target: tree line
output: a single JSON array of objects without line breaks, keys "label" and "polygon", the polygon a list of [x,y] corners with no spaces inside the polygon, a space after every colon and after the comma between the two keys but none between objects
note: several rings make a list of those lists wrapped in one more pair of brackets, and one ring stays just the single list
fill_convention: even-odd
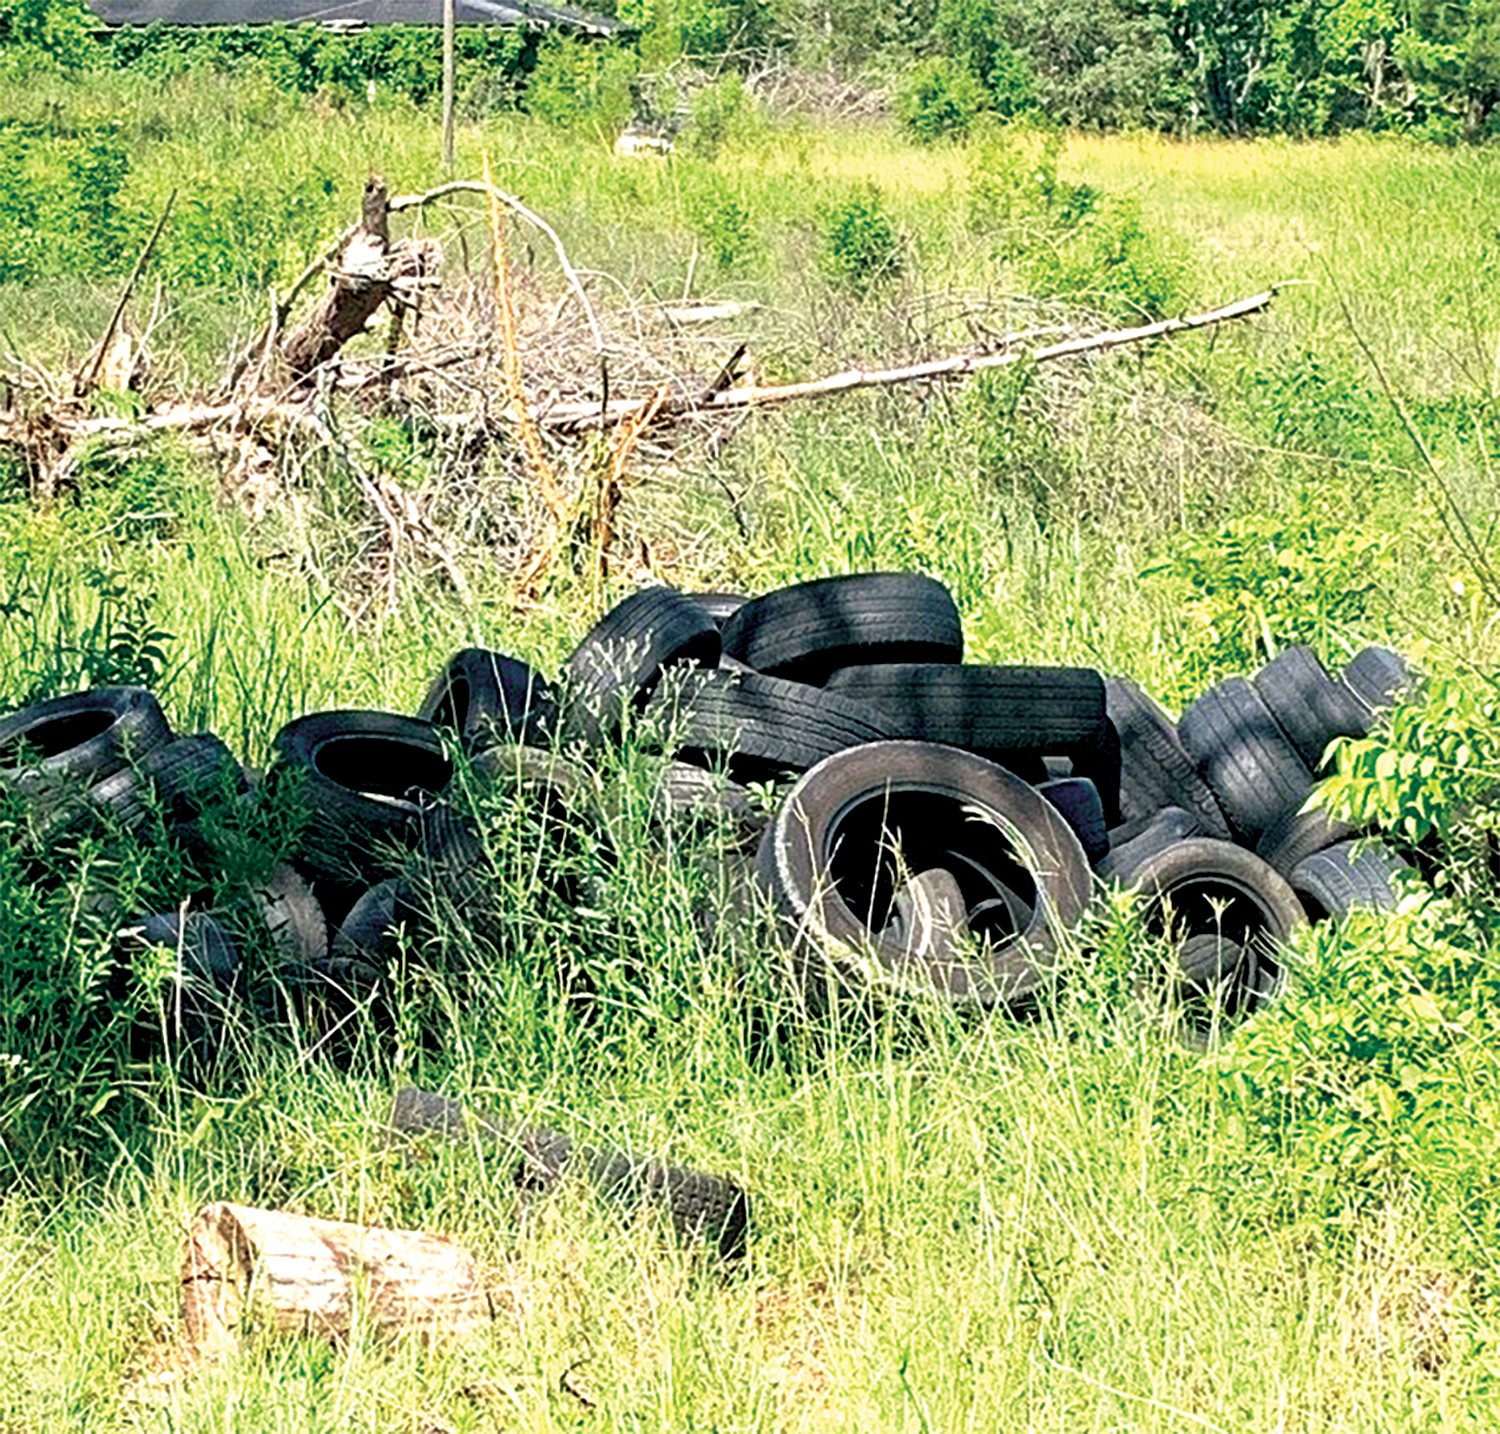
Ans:
[{"label": "tree line", "polygon": [[[982,113],[1040,113],[1069,126],[1187,133],[1326,135],[1352,129],[1397,130],[1445,141],[1480,141],[1500,134],[1500,0],[909,0],[898,6],[883,0],[594,0],[590,8],[618,19],[621,33],[607,42],[512,31],[461,30],[461,62],[488,102],[526,107],[532,77],[555,110],[558,85],[577,90],[580,109],[601,80],[651,73],[684,61],[713,70],[745,72],[786,61],[891,84],[902,120],[921,139],[960,134]],[[80,0],[0,0],[0,56],[41,52],[74,69],[100,63],[157,70],[201,62],[237,67],[258,56],[297,88],[361,88],[374,79],[426,103],[436,95],[438,72],[432,32],[383,26],[361,35],[329,34],[307,26],[123,31],[107,36]]]}]

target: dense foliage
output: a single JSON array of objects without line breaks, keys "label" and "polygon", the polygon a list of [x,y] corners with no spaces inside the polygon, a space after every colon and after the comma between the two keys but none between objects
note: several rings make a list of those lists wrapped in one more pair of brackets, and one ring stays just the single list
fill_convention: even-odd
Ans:
[{"label": "dense foliage", "polygon": [[[897,113],[914,137],[936,140],[963,135],[981,112],[1040,113],[1069,125],[1192,133],[1324,135],[1352,129],[1415,131],[1445,141],[1483,139],[1500,96],[1500,10],[1492,3],[1441,4],[1423,0],[1029,0],[923,0],[900,8],[854,0],[600,0],[595,7],[621,22],[616,38],[605,41],[517,28],[461,27],[458,45],[459,93],[470,113],[519,106],[555,121],[618,131],[631,116],[659,119],[662,102],[685,111],[685,96],[706,73],[762,70],[769,64],[825,65],[894,87]],[[441,88],[440,49],[432,29],[388,25],[359,33],[330,33],[311,26],[128,28],[104,37],[78,0],[0,0],[0,49],[16,64],[39,54],[70,70],[105,64],[162,76],[194,67],[262,74],[300,94],[322,94],[336,102],[382,91],[425,105]]]}]

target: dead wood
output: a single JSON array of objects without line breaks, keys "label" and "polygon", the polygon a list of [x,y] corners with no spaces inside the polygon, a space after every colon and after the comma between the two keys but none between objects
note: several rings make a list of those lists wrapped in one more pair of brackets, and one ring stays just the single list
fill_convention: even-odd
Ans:
[{"label": "dead wood", "polygon": [[641,399],[560,404],[535,412],[536,421],[557,432],[579,432],[631,421],[651,407],[655,422],[822,397],[866,388],[959,377],[1028,360],[1038,362],[1107,350],[1248,317],[1267,308],[1278,291],[1274,288],[1213,310],[1135,327],[1082,336],[1030,351],[1019,347],[1030,334],[1003,335],[986,352],[962,354],[890,369],[853,369],[818,379],[790,385],[712,388],[695,396],[662,402],[658,393]]},{"label": "dead wood", "polygon": [[358,1310],[382,1331],[464,1334],[489,1321],[490,1306],[476,1262],[468,1252],[449,1241],[426,1234],[324,1220],[218,1202],[200,1209],[184,1243],[181,1268],[183,1334],[189,1351],[199,1358],[230,1352],[247,1327],[341,1339],[348,1334]]},{"label": "dead wood", "polygon": [[363,332],[377,311],[392,296],[395,273],[391,262],[387,192],[383,181],[373,175],[365,186],[361,221],[340,251],[330,290],[305,318],[277,344],[278,363],[271,365],[260,386],[275,389],[303,384],[312,373],[335,356],[348,340]]},{"label": "dead wood", "polygon": [[[104,332],[85,370],[80,372],[75,381],[74,392],[76,397],[84,397],[95,386],[113,355],[113,342],[123,319],[125,309],[165,227],[178,194],[175,187],[170,193],[156,224],[137,258]],[[128,349],[124,362],[115,357],[115,366],[125,371],[126,382],[110,385],[122,390],[129,386],[129,375],[134,366],[134,358]],[[114,373],[109,376],[118,379],[119,373]]]}]

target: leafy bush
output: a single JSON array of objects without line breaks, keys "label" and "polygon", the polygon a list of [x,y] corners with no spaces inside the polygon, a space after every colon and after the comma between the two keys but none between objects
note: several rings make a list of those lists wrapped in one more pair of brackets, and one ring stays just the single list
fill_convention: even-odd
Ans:
[{"label": "leafy bush", "polygon": [[38,257],[37,228],[42,196],[27,167],[29,144],[19,136],[7,135],[0,149],[0,281],[28,278],[33,272]]},{"label": "leafy bush", "polygon": [[690,102],[690,121],[679,143],[686,153],[711,160],[732,138],[747,139],[754,130],[757,119],[755,102],[738,73],[731,72],[694,92]]},{"label": "leafy bush", "polygon": [[1249,1169],[1233,1166],[1227,1171],[1237,1214],[1251,1217],[1256,1201],[1274,1215],[1337,1219],[1415,1190],[1455,1244],[1481,1249],[1493,1246],[1500,1187],[1500,968],[1485,947],[1454,940],[1441,904],[1413,899],[1400,914],[1360,913],[1309,930],[1294,970],[1295,994],[1241,1027],[1214,1060],[1230,1141],[1244,1150]]},{"label": "leafy bush", "polygon": [[900,275],[904,262],[904,244],[886,209],[878,189],[873,183],[819,210],[820,268],[832,284],[862,294],[877,283]]},{"label": "leafy bush", "polygon": [[[108,55],[115,68],[165,78],[207,70],[243,78],[255,71],[274,80],[279,93],[308,95],[322,91],[346,102],[363,100],[371,84],[422,105],[441,95],[441,52],[429,27],[382,25],[354,35],[332,34],[307,25],[225,26],[178,28],[155,26],[144,28],[126,27],[111,34]],[[525,27],[461,26],[456,36],[456,83],[469,113],[513,105],[538,52],[539,32]]]},{"label": "leafy bush", "polygon": [[589,44],[570,37],[553,35],[542,44],[521,97],[526,111],[559,128],[587,127],[612,136],[624,128],[634,110],[631,88],[639,65],[634,53],[620,46]]},{"label": "leafy bush", "polygon": [[1073,231],[1099,206],[1101,196],[1091,185],[1063,180],[1058,171],[1067,132],[1057,127],[1030,121],[1018,121],[988,129],[972,146],[967,161],[967,221],[971,229],[991,236],[997,256],[1014,257],[1029,253],[1036,245],[1055,243],[1055,236]]},{"label": "leafy bush", "polygon": [[744,196],[721,181],[715,181],[707,190],[689,199],[688,210],[689,222],[694,232],[705,241],[718,267],[722,270],[734,269],[755,253],[757,238],[750,211]]},{"label": "leafy bush", "polygon": [[1132,198],[1115,198],[1098,207],[1058,242],[1038,244],[1026,254],[1024,267],[1030,285],[1040,293],[1065,297],[1125,319],[1158,319],[1180,309],[1187,263],[1179,249],[1144,226],[1138,201]]},{"label": "leafy bush", "polygon": [[23,63],[42,57],[63,69],[76,71],[85,68],[97,59],[97,49],[92,36],[99,23],[80,0],[0,0],[0,53]]},{"label": "leafy bush", "polygon": [[73,268],[92,274],[109,274],[121,267],[139,237],[138,218],[126,206],[122,195],[131,169],[130,155],[121,137],[112,130],[102,129],[80,139],[65,156],[66,177],[57,228]]},{"label": "leafy bush", "polygon": [[1190,691],[1222,675],[1242,673],[1264,662],[1285,646],[1304,643],[1327,651],[1338,633],[1364,625],[1376,605],[1379,578],[1396,541],[1386,530],[1360,527],[1302,509],[1289,519],[1267,514],[1237,518],[1206,534],[1187,531],[1173,539],[1167,559],[1147,572],[1165,575],[1180,585],[1180,606],[1197,638],[1195,646],[1183,654],[1183,679]]},{"label": "leafy bush", "polygon": [[973,74],[944,56],[920,62],[908,72],[897,93],[895,104],[896,114],[906,132],[922,144],[965,137],[986,104],[986,91]]}]

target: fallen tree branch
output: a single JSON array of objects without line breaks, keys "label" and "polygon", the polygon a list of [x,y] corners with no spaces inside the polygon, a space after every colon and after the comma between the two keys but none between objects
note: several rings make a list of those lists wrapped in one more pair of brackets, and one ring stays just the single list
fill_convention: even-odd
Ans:
[{"label": "fallen tree branch", "polygon": [[1275,287],[1207,312],[1164,320],[1147,325],[1078,337],[1035,350],[1019,353],[1016,348],[1029,334],[1002,336],[991,349],[895,368],[871,370],[853,369],[819,379],[767,388],[753,385],[719,390],[663,402],[655,394],[644,399],[559,404],[534,412],[535,421],[557,432],[578,432],[628,422],[654,405],[654,422],[729,410],[769,406],[796,400],[926,380],[955,378],[1028,360],[1040,362],[1114,348],[1241,319],[1265,310],[1279,290]]},{"label": "fallen tree branch", "polygon": [[109,320],[86,372],[81,372],[75,381],[74,392],[76,397],[83,397],[95,387],[126,307],[164,229],[174,204],[177,192],[175,187],[169,194],[158,221],[138,256]]}]

